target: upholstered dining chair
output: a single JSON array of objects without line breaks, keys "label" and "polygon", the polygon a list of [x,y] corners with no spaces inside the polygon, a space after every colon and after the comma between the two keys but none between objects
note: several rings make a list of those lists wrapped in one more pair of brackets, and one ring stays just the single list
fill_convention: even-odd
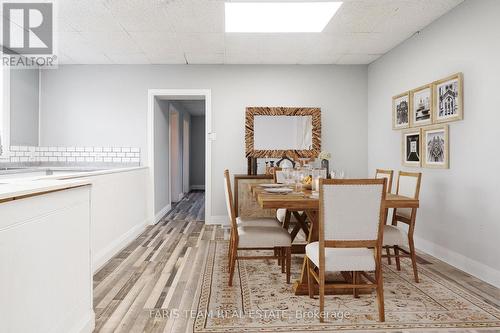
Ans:
[{"label": "upholstered dining chair", "polygon": [[[310,243],[306,247],[306,263],[308,276],[309,295],[312,299],[314,292],[314,283],[319,284],[320,307],[320,322],[324,322],[325,276],[326,272],[342,272],[350,277],[348,282],[340,284],[329,284],[328,288],[353,288],[354,297],[358,297],[358,289],[376,289],[378,303],[379,321],[385,321],[381,259],[383,228],[384,222],[382,218],[384,214],[383,204],[386,194],[386,185],[387,179],[342,179],[320,180],[319,233],[319,241]],[[374,278],[365,272],[374,271]],[[366,279],[366,283],[362,280],[361,275]]]},{"label": "upholstered dining chair", "polygon": [[375,179],[387,178],[387,193],[391,193],[392,189],[393,177],[394,172],[393,170],[385,169],[376,169]]},{"label": "upholstered dining chair", "polygon": [[[291,250],[291,241],[290,234],[275,222],[274,225],[265,226],[258,224],[258,220],[253,220],[251,224],[242,223],[238,224],[235,212],[231,187],[229,171],[225,169],[224,174],[226,204],[231,225],[231,231],[229,247],[229,280],[228,285],[232,286],[233,277],[237,260],[258,259],[279,259],[282,264],[282,271],[286,269],[286,281],[290,284]],[[242,256],[238,254],[238,250],[270,250],[274,251],[274,255],[264,256]]]},{"label": "upholstered dining chair", "polygon": [[[416,254],[413,235],[414,236],[417,208],[398,208],[394,210],[391,225],[385,225],[384,229],[383,244],[386,249],[387,253],[384,257],[387,257],[389,265],[391,257],[395,258],[397,270],[400,270],[400,257],[407,257],[411,258],[415,282],[419,282],[416,259]],[[396,194],[416,199],[419,199],[421,181],[422,173],[413,173],[400,171],[398,175],[397,186],[397,190]],[[408,225],[408,231],[398,226],[398,222]],[[394,251],[394,255],[391,255],[390,251],[391,247]],[[407,246],[409,250],[402,248],[402,246]],[[400,254],[401,251],[405,254]]]}]

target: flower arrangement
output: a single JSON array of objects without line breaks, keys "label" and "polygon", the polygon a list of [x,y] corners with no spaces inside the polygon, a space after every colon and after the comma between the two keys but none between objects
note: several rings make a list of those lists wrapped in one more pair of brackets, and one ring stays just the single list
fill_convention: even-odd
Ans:
[{"label": "flower arrangement", "polygon": [[325,151],[321,151],[318,157],[321,160],[330,160],[331,158],[331,153]]}]

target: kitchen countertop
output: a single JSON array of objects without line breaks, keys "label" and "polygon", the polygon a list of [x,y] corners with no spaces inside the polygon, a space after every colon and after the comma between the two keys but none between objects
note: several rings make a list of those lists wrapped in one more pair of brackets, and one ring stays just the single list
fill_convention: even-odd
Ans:
[{"label": "kitchen countertop", "polygon": [[[127,172],[135,170],[145,169],[148,167],[142,166],[136,167],[113,168],[105,169],[99,169],[93,170],[89,168],[79,167],[39,167],[29,168],[29,172],[43,171],[49,169],[55,171],[68,171],[68,174],[57,174],[45,176],[39,176],[27,178],[0,179],[0,202],[11,200],[22,196],[42,194],[48,192],[72,188],[85,185],[91,185],[92,181],[87,177],[123,172]],[[76,171],[73,173],[70,171]]]},{"label": "kitchen countertop", "polygon": [[91,184],[90,180],[78,179],[65,180],[49,179],[42,179],[38,180],[24,180],[0,182],[0,202],[13,200],[20,197],[41,194],[49,192],[73,188]]}]

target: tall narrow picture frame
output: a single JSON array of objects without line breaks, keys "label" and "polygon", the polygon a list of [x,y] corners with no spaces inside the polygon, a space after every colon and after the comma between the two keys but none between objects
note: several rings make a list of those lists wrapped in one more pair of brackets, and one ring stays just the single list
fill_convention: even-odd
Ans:
[{"label": "tall narrow picture frame", "polygon": [[402,131],[402,165],[409,167],[420,167],[422,160],[422,155],[421,128],[416,128],[414,129],[409,129]]},{"label": "tall narrow picture frame", "polygon": [[441,124],[422,128],[421,141],[422,139],[422,150],[423,156],[422,165],[427,168],[442,168],[446,169],[449,168],[449,129],[447,124]]},{"label": "tall narrow picture frame", "polygon": [[434,123],[441,123],[455,121],[463,119],[463,73],[458,73],[433,83],[434,91]]},{"label": "tall narrow picture frame", "polygon": [[431,125],[433,124],[433,111],[434,107],[433,98],[433,84],[428,84],[415,89],[410,92],[410,127],[417,127]]},{"label": "tall narrow picture frame", "polygon": [[409,128],[409,115],[410,103],[409,92],[405,92],[392,98],[392,105],[393,121],[392,128],[395,130]]}]

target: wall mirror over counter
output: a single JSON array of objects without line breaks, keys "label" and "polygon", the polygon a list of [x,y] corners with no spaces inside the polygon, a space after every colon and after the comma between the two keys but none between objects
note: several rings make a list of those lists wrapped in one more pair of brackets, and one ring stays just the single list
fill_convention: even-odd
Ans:
[{"label": "wall mirror over counter", "polygon": [[280,158],[284,156],[291,158],[316,158],[321,150],[321,108],[284,107],[246,107],[245,133],[246,157],[259,158]]}]

